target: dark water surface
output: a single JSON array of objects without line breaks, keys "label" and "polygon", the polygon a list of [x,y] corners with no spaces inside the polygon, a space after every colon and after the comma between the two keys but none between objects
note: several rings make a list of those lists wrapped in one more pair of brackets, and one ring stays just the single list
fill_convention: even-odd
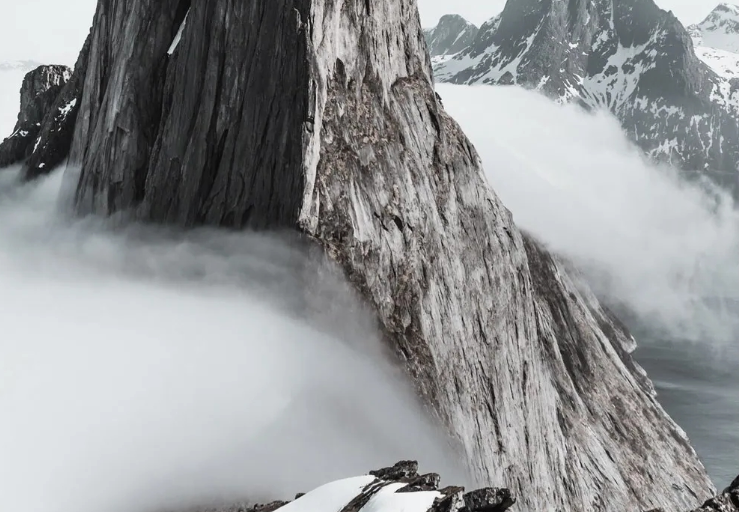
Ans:
[{"label": "dark water surface", "polygon": [[694,344],[652,339],[636,336],[641,345],[635,355],[640,364],[645,368],[657,388],[659,401],[671,416],[686,432],[718,489],[724,489],[739,473],[739,348],[717,348],[711,343]]}]

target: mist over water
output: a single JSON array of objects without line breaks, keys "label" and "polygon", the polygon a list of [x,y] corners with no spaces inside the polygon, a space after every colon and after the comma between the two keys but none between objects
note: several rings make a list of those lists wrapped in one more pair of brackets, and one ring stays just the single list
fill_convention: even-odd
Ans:
[{"label": "mist over water", "polygon": [[636,355],[655,381],[664,407],[688,433],[719,487],[724,488],[739,471],[739,377],[735,369],[739,363],[739,213],[730,197],[706,183],[686,183],[672,168],[654,166],[626,139],[616,119],[606,113],[589,114],[575,106],[559,106],[537,93],[513,87],[466,87],[442,84],[436,86],[448,111],[461,125],[480,153],[488,180],[521,226],[583,270],[594,290],[623,315],[643,348]]},{"label": "mist over water", "polygon": [[390,365],[370,319],[332,268],[302,244],[286,235],[233,234],[204,230],[186,234],[132,225],[113,225],[96,219],[70,220],[58,199],[62,173],[33,186],[18,187],[13,169],[0,172],[0,412],[0,509],[33,512],[145,512],[222,500],[286,498],[331,480],[361,474],[404,458],[419,458],[423,469],[441,472],[449,482],[466,481],[440,434],[432,427],[396,368]]}]

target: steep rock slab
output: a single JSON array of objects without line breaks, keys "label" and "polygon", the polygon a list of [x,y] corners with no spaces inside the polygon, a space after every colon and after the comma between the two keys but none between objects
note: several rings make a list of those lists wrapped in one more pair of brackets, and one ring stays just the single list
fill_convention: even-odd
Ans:
[{"label": "steep rock slab", "polygon": [[9,166],[24,161],[32,152],[45,117],[52,109],[55,101],[60,92],[69,79],[72,72],[65,66],[40,66],[26,74],[20,92],[20,110],[15,128],[12,134],[0,144],[0,168]]},{"label": "steep rock slab", "polygon": [[479,31],[478,27],[468,21],[459,15],[444,15],[434,28],[424,30],[424,33],[428,47],[428,51],[432,58],[446,56],[455,54],[467,48],[475,39]]},{"label": "steep rock slab", "polygon": [[666,504],[675,509],[688,509],[714,492],[684,434],[659,407],[648,379],[630,357],[634,341],[588,292],[581,290],[552,256],[521,234],[484,179],[477,153],[453,120],[445,114],[434,93],[431,70],[415,1],[274,0],[193,2],[138,0],[99,0],[71,159],[82,167],[76,200],[78,211],[108,214],[126,210],[142,220],[177,224],[297,229],[322,246],[372,307],[390,346],[398,352],[419,392],[459,442],[472,470],[483,483],[510,486],[525,510],[632,510]]},{"label": "steep rock slab", "polygon": [[732,79],[717,74],[697,58],[690,35],[673,15],[658,8],[652,0],[521,0],[507,4],[493,33],[481,30],[475,42],[466,50],[436,67],[438,80],[455,83],[514,84],[535,88],[561,101],[576,101],[592,108],[606,108],[616,115],[631,138],[652,157],[670,162],[685,169],[736,173],[739,159],[739,93]]}]

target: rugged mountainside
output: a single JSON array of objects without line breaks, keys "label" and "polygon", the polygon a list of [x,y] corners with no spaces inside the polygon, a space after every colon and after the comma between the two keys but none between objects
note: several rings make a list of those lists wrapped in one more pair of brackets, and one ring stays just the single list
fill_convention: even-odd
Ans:
[{"label": "rugged mountainside", "polygon": [[483,37],[483,28],[471,47],[435,67],[436,75],[440,81],[469,84],[516,84],[538,89],[562,101],[577,101],[589,107],[606,108],[617,116],[632,139],[650,155],[689,170],[736,172],[739,159],[738,83],[714,72],[696,56],[690,35],[672,13],[663,11],[651,0],[549,0],[520,0],[507,3],[495,30]]},{"label": "rugged mountainside", "polygon": [[459,15],[445,15],[440,20],[437,26],[431,29],[424,30],[424,33],[428,47],[428,50],[432,58],[456,54],[469,46],[474,40],[479,30],[475,25],[469,22]]},{"label": "rugged mountainside", "polygon": [[71,70],[64,66],[41,66],[26,75],[20,92],[20,113],[13,133],[0,144],[0,167],[5,167],[23,161],[32,153],[45,117],[52,108],[63,87],[68,81],[71,75]]},{"label": "rugged mountainside", "polygon": [[235,228],[285,228],[299,231],[328,252],[374,311],[387,341],[404,364],[419,393],[455,438],[474,475],[484,484],[510,487],[524,510],[630,510],[664,506],[671,510],[688,509],[714,491],[686,437],[657,403],[650,381],[630,357],[635,341],[609,312],[544,249],[520,232],[484,178],[478,154],[435,96],[430,64],[415,0],[356,2],[345,0],[256,0],[252,2],[164,0],[99,0],[92,32],[69,85],[62,90],[63,101],[76,100],[74,113],[60,121],[46,116],[44,130],[74,130],[68,167],[80,169],[75,204],[78,212],[109,215],[123,211],[141,220],[189,227],[203,224]]}]

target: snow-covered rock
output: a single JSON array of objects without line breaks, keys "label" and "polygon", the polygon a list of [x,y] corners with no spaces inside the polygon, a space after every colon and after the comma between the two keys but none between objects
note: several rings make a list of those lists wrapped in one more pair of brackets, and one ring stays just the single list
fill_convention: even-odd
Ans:
[{"label": "snow-covered rock", "polygon": [[176,0],[99,0],[90,42],[82,56],[84,73],[69,160],[81,168],[75,201],[77,212],[110,215],[124,211],[144,221],[191,227],[204,224],[230,228],[289,229],[299,231],[336,262],[376,316],[381,331],[428,407],[454,440],[473,475],[482,484],[510,488],[525,510],[633,510],[661,505],[688,509],[714,491],[684,432],[664,413],[644,372],[631,358],[635,341],[621,325],[552,255],[518,228],[485,179],[474,147],[444,110],[433,89],[432,72],[415,0],[350,1],[346,0],[275,0],[187,2]]},{"label": "snow-covered rock", "polygon": [[504,512],[517,502],[508,489],[486,488],[466,492],[463,487],[439,487],[439,474],[418,475],[418,464],[414,461],[401,461],[392,467],[371,471],[368,475],[343,479],[326,484],[306,494],[299,494],[293,502],[277,501],[267,504],[244,507],[214,507],[212,512],[275,512],[371,512]]},{"label": "snow-covered rock", "polygon": [[[690,170],[736,171],[739,158],[739,92],[728,67],[734,66],[727,60],[721,73],[715,73],[696,56],[690,34],[671,12],[662,11],[652,0],[590,0],[541,2],[537,0],[521,0],[507,3],[496,29],[484,37],[482,28],[475,42],[467,49],[437,65],[435,72],[438,80],[461,84],[515,84],[537,89],[561,101],[577,101],[590,108],[606,108],[618,117],[629,136],[651,156]],[[728,31],[728,20],[721,30]]]},{"label": "snow-covered rock", "polygon": [[733,53],[739,53],[739,5],[727,3],[720,3],[701,23],[690,26],[689,30],[694,39],[696,46],[706,47]]},{"label": "snow-covered rock", "polygon": [[[25,179],[32,179],[51,172],[66,159],[70,150],[82,85],[86,72],[86,56],[90,46],[88,40],[73,71],[65,66],[40,66],[26,75],[21,92],[20,112],[18,116],[18,122],[12,134],[0,146],[0,168],[19,163],[24,164],[21,176]],[[19,63],[21,70],[25,63]]]},{"label": "snow-covered rock", "polygon": [[687,27],[693,40],[697,56],[719,75],[727,79],[739,78],[739,7],[731,4],[719,4],[703,22]]},{"label": "snow-covered rock", "polygon": [[[370,472],[368,475],[343,479],[328,483],[306,494],[298,494],[293,502],[277,501],[266,504],[249,506],[245,505],[219,506],[197,510],[197,512],[408,512],[504,512],[514,506],[516,501],[508,489],[487,488],[466,492],[464,488],[451,486],[439,488],[439,474],[418,475],[418,464],[414,461],[401,461],[392,467]],[[702,506],[690,512],[739,512],[739,476],[735,481],[720,494],[704,502]],[[648,512],[668,512],[665,508],[655,508]],[[669,512],[685,512],[670,509]]]},{"label": "snow-covered rock", "polygon": [[424,30],[424,34],[428,45],[428,49],[432,58],[441,57],[455,54],[467,48],[474,40],[479,30],[475,25],[469,22],[459,15],[444,15],[434,28]]}]

